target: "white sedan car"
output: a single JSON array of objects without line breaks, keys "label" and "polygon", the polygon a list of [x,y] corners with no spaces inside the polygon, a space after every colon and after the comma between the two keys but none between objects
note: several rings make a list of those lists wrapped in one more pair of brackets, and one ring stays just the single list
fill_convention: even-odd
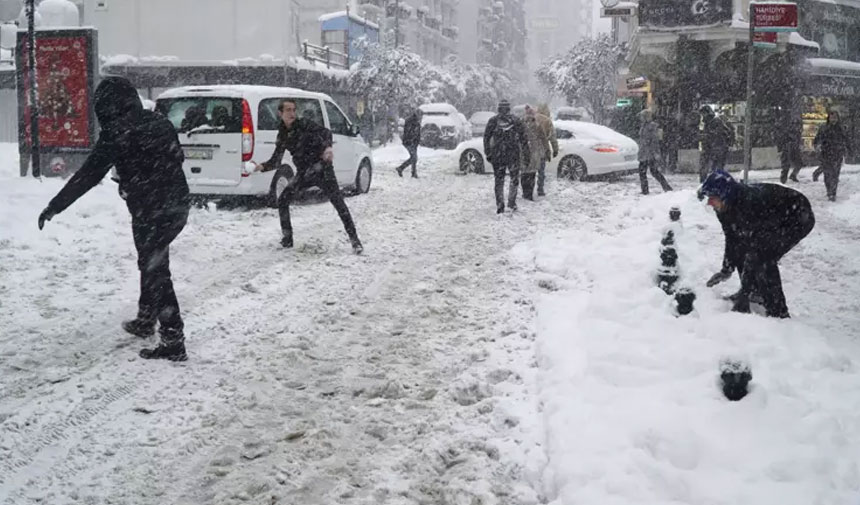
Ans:
[{"label": "white sedan car", "polygon": [[[559,179],[584,180],[588,177],[615,173],[622,174],[638,171],[638,145],[634,140],[607,127],[595,124],[576,121],[554,121],[559,147],[559,155],[547,164],[547,172],[555,171]],[[475,138],[460,144],[457,150],[460,172],[465,173],[483,173],[492,171],[492,167],[486,159],[482,138]]]}]

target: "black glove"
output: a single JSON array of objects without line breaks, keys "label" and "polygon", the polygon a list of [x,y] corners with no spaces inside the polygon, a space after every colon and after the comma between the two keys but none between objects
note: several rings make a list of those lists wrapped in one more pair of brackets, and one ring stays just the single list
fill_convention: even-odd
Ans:
[{"label": "black glove", "polygon": [[733,271],[729,269],[722,269],[722,270],[713,275],[707,282],[706,285],[708,287],[712,287],[716,285],[729,279],[732,275]]},{"label": "black glove", "polygon": [[49,221],[57,214],[46,207],[41,213],[38,218],[38,224],[39,230],[42,230],[46,221]]},{"label": "black glove", "polygon": [[552,154],[552,158],[554,158],[558,156],[558,150],[553,150]]}]

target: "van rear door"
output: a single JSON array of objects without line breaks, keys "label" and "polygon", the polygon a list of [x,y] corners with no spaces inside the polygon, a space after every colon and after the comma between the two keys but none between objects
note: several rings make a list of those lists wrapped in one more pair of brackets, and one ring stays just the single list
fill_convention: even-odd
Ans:
[{"label": "van rear door", "polygon": [[179,134],[179,139],[185,155],[184,171],[192,193],[206,193],[206,187],[210,187],[214,193],[219,193],[217,188],[235,186],[241,182],[242,174],[242,129],[243,111],[242,98],[209,96],[187,96],[183,97],[159,99],[155,108],[172,122]]}]

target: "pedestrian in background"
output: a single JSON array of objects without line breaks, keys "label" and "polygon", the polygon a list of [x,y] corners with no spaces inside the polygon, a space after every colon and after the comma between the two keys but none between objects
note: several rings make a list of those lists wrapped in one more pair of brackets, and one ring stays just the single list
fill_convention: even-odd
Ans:
[{"label": "pedestrian in background", "polygon": [[552,151],[545,128],[540,124],[536,110],[527,104],[525,107],[525,128],[528,145],[528,149],[529,157],[523,160],[523,167],[521,179],[523,192],[523,198],[528,200],[533,201],[534,197],[535,179],[542,165],[545,165],[547,159],[551,159]]},{"label": "pedestrian in background", "polygon": [[788,114],[789,117],[784,117],[776,124],[776,141],[778,150],[780,154],[781,172],[780,180],[784,185],[789,179],[798,183],[797,177],[802,167],[801,145],[802,139],[802,123],[799,116]]},{"label": "pedestrian in background", "polygon": [[819,175],[823,172],[827,196],[830,201],[835,201],[841,168],[845,155],[850,152],[850,141],[840,122],[840,117],[837,111],[829,111],[826,123],[820,127],[814,141],[814,145],[819,153],[820,165],[813,175],[813,180],[817,181]]},{"label": "pedestrian in background", "polygon": [[412,168],[411,175],[414,179],[418,177],[417,172],[418,150],[421,134],[421,124],[423,116],[423,112],[420,108],[416,108],[410,116],[405,121],[402,139],[402,143],[409,155],[409,158],[396,168],[397,174],[401,177],[405,168],[411,164]]},{"label": "pedestrian in background", "polygon": [[704,181],[708,174],[718,170],[724,170],[728,155],[729,148],[734,144],[734,131],[722,118],[718,118],[710,106],[706,105],[699,110],[704,124],[704,128],[701,136],[702,148],[702,153],[700,169],[700,182]]},{"label": "pedestrian in background", "polygon": [[507,202],[508,206],[511,210],[517,210],[516,199],[522,160],[530,159],[529,148],[524,126],[522,121],[511,114],[511,106],[509,101],[503,100],[498,103],[498,114],[489,120],[486,127],[483,140],[484,151],[489,162],[493,165],[495,197],[498,215],[505,211],[504,183],[507,174],[510,179],[510,185]]},{"label": "pedestrian in background", "polygon": [[551,157],[541,161],[538,171],[537,180],[537,196],[545,196],[545,190],[546,166],[548,162],[558,156],[559,150],[557,138],[549,107],[547,104],[541,104],[538,108],[537,121],[541,128],[544,132],[548,139],[551,147]]},{"label": "pedestrian in background", "polygon": [[645,195],[649,194],[649,187],[647,177],[647,172],[650,171],[653,176],[661,186],[664,192],[673,190],[664,176],[659,170],[657,165],[660,151],[660,133],[657,125],[650,110],[645,109],[640,112],[641,124],[639,134],[639,148],[638,152],[639,168],[639,174],[642,194]]}]

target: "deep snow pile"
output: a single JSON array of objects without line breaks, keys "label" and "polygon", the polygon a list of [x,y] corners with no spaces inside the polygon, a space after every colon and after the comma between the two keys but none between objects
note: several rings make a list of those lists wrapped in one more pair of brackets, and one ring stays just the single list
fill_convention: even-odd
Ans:
[{"label": "deep snow pile", "polygon": [[[856,176],[844,177],[841,202],[825,203],[821,184],[802,183],[801,188],[811,196],[818,223],[814,232],[781,262],[792,321],[729,313],[730,304],[718,296],[737,290],[737,279],[711,291],[703,283],[720,266],[723,238],[714,214],[690,190],[631,201],[607,210],[605,217],[518,246],[513,253],[525,267],[532,268],[544,291],[537,304],[537,358],[540,364],[539,387],[546,433],[548,465],[544,474],[545,493],[553,504],[620,504],[855,503],[860,492],[860,403],[854,392],[860,379],[860,287],[856,283],[860,264],[860,243]],[[698,296],[692,316],[674,317],[673,300],[654,285],[662,233],[669,224],[667,210],[674,204],[682,208],[682,227],[676,237],[682,286],[693,286]],[[717,386],[719,361],[728,355],[751,362],[754,377],[751,394],[740,403],[728,403]],[[772,172],[755,174],[756,178],[773,177]]]}]

